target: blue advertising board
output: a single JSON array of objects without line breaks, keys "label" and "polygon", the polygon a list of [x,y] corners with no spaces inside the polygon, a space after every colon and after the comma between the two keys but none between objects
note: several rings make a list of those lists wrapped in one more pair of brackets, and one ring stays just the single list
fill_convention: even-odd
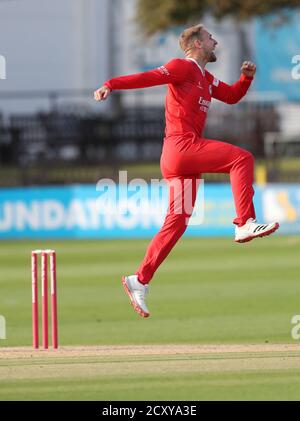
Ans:
[{"label": "blue advertising board", "polygon": [[274,184],[265,189],[263,189],[261,199],[261,204],[262,216],[265,222],[270,222],[275,220],[280,223],[280,233],[285,234],[300,234],[300,184]]},{"label": "blue advertising board", "polygon": [[[159,192],[154,190],[152,186],[145,183],[138,198],[133,194],[126,196],[127,186],[117,185],[115,190],[100,191],[96,189],[95,185],[86,185],[54,187],[19,188],[10,188],[0,189],[0,239],[14,239],[29,238],[33,239],[74,238],[144,238],[153,236],[162,225],[167,208],[168,194],[166,186],[161,186]],[[232,222],[235,216],[235,211],[230,184],[206,184],[204,188],[204,201],[202,192],[198,193],[194,214],[185,235],[190,236],[220,236],[233,235],[234,229]],[[269,185],[263,188],[256,188],[255,203],[258,220],[266,222],[277,219],[281,224],[280,233],[300,233],[300,185],[284,185]]]}]

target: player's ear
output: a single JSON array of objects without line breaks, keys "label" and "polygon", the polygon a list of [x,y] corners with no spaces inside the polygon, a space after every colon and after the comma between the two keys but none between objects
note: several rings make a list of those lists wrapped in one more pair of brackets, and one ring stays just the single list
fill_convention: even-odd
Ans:
[{"label": "player's ear", "polygon": [[201,49],[202,47],[202,42],[200,40],[196,39],[195,41],[194,39],[194,47],[198,49]]}]

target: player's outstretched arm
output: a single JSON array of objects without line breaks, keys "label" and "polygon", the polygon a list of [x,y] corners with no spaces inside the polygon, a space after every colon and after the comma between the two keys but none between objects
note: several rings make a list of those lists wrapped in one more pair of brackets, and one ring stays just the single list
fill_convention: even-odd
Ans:
[{"label": "player's outstretched arm", "polygon": [[240,101],[244,97],[248,90],[250,86],[256,72],[256,65],[249,61],[244,61],[241,67],[241,76],[239,80],[232,85],[229,85],[216,79],[211,75],[210,76],[212,79],[212,97],[217,99],[228,104],[234,104]]},{"label": "player's outstretched arm", "polygon": [[179,59],[173,59],[165,65],[155,69],[145,72],[124,76],[116,77],[105,82],[103,86],[94,92],[94,97],[96,101],[101,101],[106,99],[113,90],[123,90],[145,88],[168,84],[178,84],[184,82],[189,68],[187,60]]}]

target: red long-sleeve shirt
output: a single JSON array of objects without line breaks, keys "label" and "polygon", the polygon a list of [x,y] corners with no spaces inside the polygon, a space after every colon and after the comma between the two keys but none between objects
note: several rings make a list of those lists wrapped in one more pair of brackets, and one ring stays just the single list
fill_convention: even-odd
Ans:
[{"label": "red long-sleeve shirt", "polygon": [[217,79],[206,70],[202,70],[198,63],[193,59],[173,59],[165,65],[153,70],[142,73],[114,78],[104,83],[112,90],[117,90],[143,88],[160,85],[168,84],[168,88],[166,100],[166,136],[179,135],[189,132],[195,133],[201,137],[203,132],[204,127],[208,110],[211,102],[211,98],[215,98],[223,102],[230,104],[237,103],[246,93],[250,85],[253,78],[242,74],[239,80],[232,85],[229,85]]}]

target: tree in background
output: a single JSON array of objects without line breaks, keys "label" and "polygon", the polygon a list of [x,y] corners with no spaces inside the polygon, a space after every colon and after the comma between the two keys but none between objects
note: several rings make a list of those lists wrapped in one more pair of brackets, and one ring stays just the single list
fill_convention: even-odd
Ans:
[{"label": "tree in background", "polygon": [[190,22],[192,24],[198,21],[202,18],[204,14],[209,13],[218,19],[229,16],[236,18],[237,21],[242,20],[246,20],[256,16],[264,16],[276,12],[283,14],[285,10],[289,9],[300,8],[300,0],[270,0],[266,1],[258,0],[138,0],[138,7],[137,18],[142,27],[146,35],[151,35],[161,30],[164,30],[174,25],[186,24]]}]

